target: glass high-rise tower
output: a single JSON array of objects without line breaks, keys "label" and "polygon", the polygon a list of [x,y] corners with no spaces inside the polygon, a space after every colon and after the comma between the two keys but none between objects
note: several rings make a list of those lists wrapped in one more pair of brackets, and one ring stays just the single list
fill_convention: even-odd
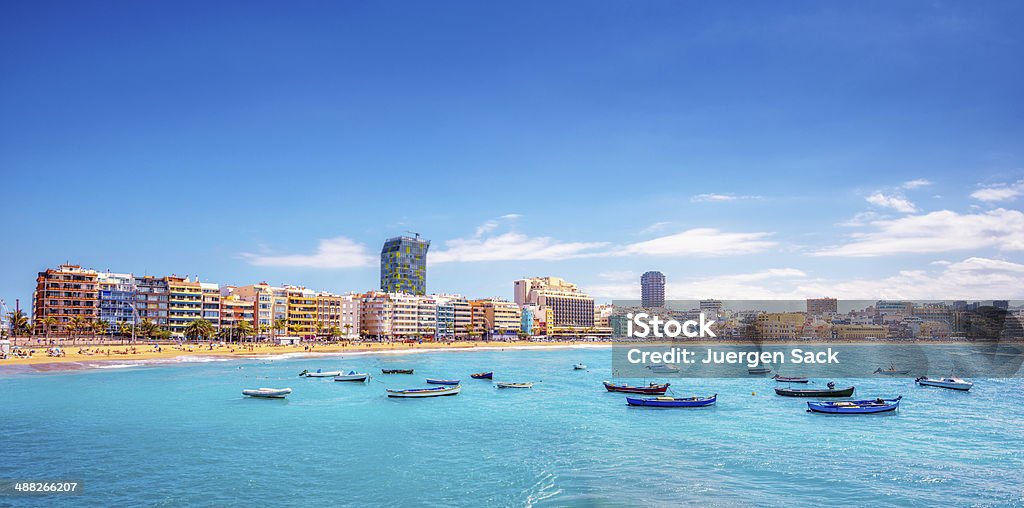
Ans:
[{"label": "glass high-rise tower", "polygon": [[388,239],[383,245],[380,256],[380,286],[382,291],[389,292],[398,292],[422,295],[426,294],[426,256],[430,245],[429,241],[421,239],[419,234],[415,234],[415,238],[404,236]]}]

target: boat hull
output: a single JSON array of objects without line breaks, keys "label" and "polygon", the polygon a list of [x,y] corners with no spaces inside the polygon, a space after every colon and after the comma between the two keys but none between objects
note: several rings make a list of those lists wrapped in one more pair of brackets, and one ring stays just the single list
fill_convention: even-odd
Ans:
[{"label": "boat hull", "polygon": [[382,369],[382,374],[414,374],[414,369]]},{"label": "boat hull", "polygon": [[307,372],[304,377],[316,378],[329,377],[334,377],[342,374],[342,371],[332,371],[328,372]]},{"label": "boat hull", "polygon": [[657,395],[661,395],[665,393],[670,385],[669,382],[661,385],[640,386],[618,385],[605,381],[604,386],[608,392],[629,393],[636,394]]},{"label": "boat hull", "polygon": [[429,384],[442,385],[459,385],[461,380],[451,380],[433,379],[427,378],[425,382]]},{"label": "boat hull", "polygon": [[809,378],[789,377],[776,376],[773,378],[776,382],[785,383],[800,383],[804,384],[809,383]]},{"label": "boat hull", "polygon": [[627,404],[631,406],[656,407],[707,407],[715,404],[717,399],[717,394],[710,397],[673,398],[661,397],[650,398],[634,397],[626,397]]},{"label": "boat hull", "polygon": [[851,397],[856,389],[853,385],[848,387],[829,390],[798,389],[784,388],[775,388],[776,394],[781,396],[798,397]]},{"label": "boat hull", "polygon": [[334,377],[334,381],[345,382],[365,382],[369,378],[369,374],[353,374],[349,375],[341,375]]},{"label": "boat hull", "polygon": [[519,389],[528,388],[532,388],[533,383],[496,383],[496,387],[501,389],[508,388],[521,388]]},{"label": "boat hull", "polygon": [[243,395],[255,398],[267,398],[282,399],[292,392],[291,388],[277,389],[262,388],[258,389],[247,389],[242,391]]},{"label": "boat hull", "polygon": [[486,372],[488,373],[483,373],[471,374],[471,378],[476,379],[492,379],[493,377],[493,372]]},{"label": "boat hull", "polygon": [[748,374],[753,375],[761,375],[770,373],[773,370],[770,368],[765,367],[761,368],[748,368]]},{"label": "boat hull", "polygon": [[916,383],[921,386],[937,387],[942,388],[960,391],[968,391],[973,387],[973,383],[967,382],[955,382],[923,378],[915,380]]},{"label": "boat hull", "polygon": [[387,395],[390,398],[424,398],[459,395],[462,386],[455,386],[453,387],[444,387],[402,390],[395,390],[387,389]]},{"label": "boat hull", "polygon": [[889,412],[898,410],[901,397],[894,399],[886,399],[866,400],[835,402],[808,402],[808,411],[816,413],[837,414],[871,414]]}]

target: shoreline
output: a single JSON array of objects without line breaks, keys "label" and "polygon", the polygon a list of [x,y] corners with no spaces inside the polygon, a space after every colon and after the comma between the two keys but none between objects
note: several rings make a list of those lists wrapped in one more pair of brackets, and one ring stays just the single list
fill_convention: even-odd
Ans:
[{"label": "shoreline", "polygon": [[[397,355],[442,352],[466,352],[511,349],[524,350],[611,348],[612,342],[588,342],[580,341],[546,342],[513,341],[515,342],[405,344],[401,343],[377,343],[354,346],[323,345],[308,349],[303,346],[258,345],[252,349],[223,347],[212,349],[197,346],[190,350],[167,349],[160,351],[143,351],[130,355],[87,355],[72,353],[62,357],[53,357],[37,354],[30,358],[11,358],[0,361],[0,374],[63,372],[211,362],[241,360],[312,358],[320,357],[386,355]],[[118,346],[103,349],[130,350],[131,346]]]}]

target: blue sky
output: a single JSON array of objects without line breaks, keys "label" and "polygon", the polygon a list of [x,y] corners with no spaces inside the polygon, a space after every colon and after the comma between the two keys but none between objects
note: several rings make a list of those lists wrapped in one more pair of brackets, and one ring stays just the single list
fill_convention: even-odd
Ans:
[{"label": "blue sky", "polygon": [[0,214],[5,221],[0,278],[0,297],[28,304],[38,270],[66,261],[136,274],[187,274],[222,283],[287,282],[340,292],[375,288],[379,282],[375,257],[384,239],[411,229],[432,240],[428,290],[511,297],[513,278],[561,274],[603,299],[634,296],[640,272],[656,268],[669,276],[669,297],[754,298],[820,296],[875,298],[1024,297],[1024,73],[1020,2],[711,3],[657,2],[297,2],[4,3],[0,8],[0,172]]}]

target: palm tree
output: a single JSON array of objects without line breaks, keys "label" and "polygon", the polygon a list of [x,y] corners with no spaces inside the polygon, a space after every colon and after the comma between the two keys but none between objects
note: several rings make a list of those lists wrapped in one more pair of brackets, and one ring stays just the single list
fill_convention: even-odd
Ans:
[{"label": "palm tree", "polygon": [[475,329],[473,325],[468,323],[464,325],[467,334],[467,338],[471,338],[473,334]]},{"label": "palm tree", "polygon": [[137,327],[137,334],[149,339],[151,339],[159,335],[160,329],[158,325],[149,319],[145,317]]},{"label": "palm tree", "polygon": [[265,324],[261,324],[259,327],[259,331],[261,336],[261,339],[265,341],[267,333],[271,330],[271,326]]},{"label": "palm tree", "polygon": [[240,341],[244,341],[248,337],[253,335],[255,331],[252,325],[249,321],[239,321],[236,326],[235,329]]},{"label": "palm tree", "polygon": [[14,337],[16,337],[20,334],[30,335],[31,331],[29,325],[30,324],[28,319],[20,309],[13,312],[8,315],[8,320],[10,328]]},{"label": "palm tree", "polygon": [[279,332],[288,328],[288,323],[286,319],[283,318],[274,320],[272,325],[275,332],[275,339],[278,333]]},{"label": "palm tree", "polygon": [[325,328],[324,324],[323,323],[318,321],[315,325],[315,329],[316,337],[318,338],[322,335]]},{"label": "palm tree", "polygon": [[90,322],[90,327],[93,333],[94,339],[99,335],[105,333],[109,328],[108,322],[100,320]]},{"label": "palm tree", "polygon": [[197,319],[190,322],[184,329],[184,334],[186,338],[192,338],[198,340],[205,340],[213,337],[216,331],[211,323],[204,319]]},{"label": "palm tree", "polygon": [[74,345],[77,341],[79,331],[83,330],[88,322],[86,319],[81,316],[75,315],[71,320],[68,325],[69,334],[73,335],[72,336],[72,345]]},{"label": "palm tree", "polygon": [[117,330],[118,334],[123,338],[131,336],[132,332],[132,326],[126,321],[120,321],[117,326]]},{"label": "palm tree", "polygon": [[57,322],[56,318],[51,316],[47,316],[38,320],[37,323],[43,327],[43,331],[45,335],[46,341],[49,342],[50,333]]},{"label": "palm tree", "polygon": [[347,341],[350,337],[350,333],[352,326],[351,324],[345,324],[344,326],[343,324],[344,332],[344,336]]},{"label": "palm tree", "polygon": [[341,332],[340,328],[336,326],[333,326],[328,329],[327,333],[330,340],[332,341],[337,337],[339,336]]}]

